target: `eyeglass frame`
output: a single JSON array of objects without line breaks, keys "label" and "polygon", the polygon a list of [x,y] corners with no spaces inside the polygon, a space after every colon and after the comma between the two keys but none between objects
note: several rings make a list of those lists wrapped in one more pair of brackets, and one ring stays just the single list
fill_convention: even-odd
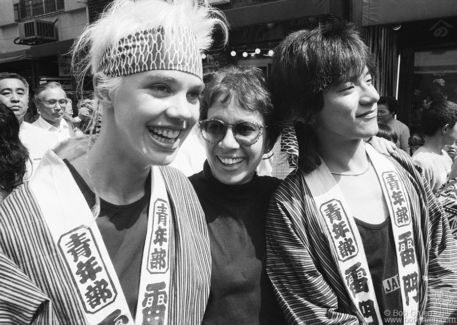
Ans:
[{"label": "eyeglass frame", "polygon": [[[221,142],[226,136],[229,128],[232,128],[233,137],[239,145],[246,146],[251,146],[253,145],[259,140],[263,133],[263,129],[269,128],[268,127],[252,121],[248,121],[242,120],[235,123],[227,123],[218,119],[215,118],[211,119],[206,119],[198,122],[200,130],[201,133],[204,140],[212,144],[216,144]],[[233,126],[235,126],[242,123],[250,123],[255,125],[260,128],[259,129],[259,133],[253,142],[249,144],[244,144],[239,142],[237,138],[235,133],[233,133]],[[216,142],[206,139],[203,133],[203,129],[202,125],[207,122],[211,122],[209,121],[217,121],[223,124],[226,129],[226,131],[224,135],[220,140]]]},{"label": "eyeglass frame", "polygon": [[[55,101],[53,100],[55,99],[48,100],[44,100],[40,99],[40,101],[54,108],[58,106],[56,105],[59,104],[59,106],[63,107],[67,105],[69,101],[68,99],[55,100],[56,102],[53,104],[48,102],[51,101]],[[64,104],[61,104],[60,101],[65,101]]]}]

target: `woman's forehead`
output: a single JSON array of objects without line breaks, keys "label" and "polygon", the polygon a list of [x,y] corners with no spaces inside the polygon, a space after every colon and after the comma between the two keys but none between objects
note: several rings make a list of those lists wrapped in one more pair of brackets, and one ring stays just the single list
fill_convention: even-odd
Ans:
[{"label": "woman's forehead", "polygon": [[237,104],[237,101],[232,100],[228,105],[217,101],[212,104],[208,110],[208,118],[218,118],[225,121],[230,120],[230,122],[243,121],[254,121],[260,123],[264,121],[264,117],[259,111],[255,110],[248,110],[244,108]]}]

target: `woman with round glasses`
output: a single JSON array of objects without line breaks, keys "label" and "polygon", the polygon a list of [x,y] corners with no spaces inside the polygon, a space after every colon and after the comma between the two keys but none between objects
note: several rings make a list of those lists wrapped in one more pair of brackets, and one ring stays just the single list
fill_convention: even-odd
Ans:
[{"label": "woman with round glasses", "polygon": [[281,180],[271,177],[259,177],[255,172],[265,153],[270,151],[278,135],[278,130],[274,124],[273,107],[260,69],[252,67],[227,67],[218,71],[207,84],[201,102],[199,126],[206,145],[207,160],[203,171],[190,177],[206,216],[209,231],[212,261],[211,288],[209,299],[202,324],[285,324],[284,317],[276,300],[272,287],[265,270],[265,250],[264,221],[269,200]]}]

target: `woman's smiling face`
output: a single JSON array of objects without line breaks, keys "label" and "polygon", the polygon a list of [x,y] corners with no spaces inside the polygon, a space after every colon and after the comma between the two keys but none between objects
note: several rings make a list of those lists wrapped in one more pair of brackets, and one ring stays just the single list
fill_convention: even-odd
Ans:
[{"label": "woman's smiling face", "polygon": [[117,144],[131,157],[138,157],[139,162],[144,165],[167,165],[173,161],[180,146],[187,136],[197,119],[199,108],[199,96],[205,87],[202,80],[191,74],[170,70],[153,70],[123,77],[112,101],[115,126],[107,126],[116,128],[115,136]]},{"label": "woman's smiling face", "polygon": [[[262,129],[262,133],[257,142],[249,146],[239,144],[234,137],[233,128],[228,128],[225,136],[219,143],[210,143],[205,140],[205,146],[207,157],[213,176],[221,182],[230,185],[243,184],[249,182],[255,174],[257,167],[261,161],[263,156],[267,149],[268,141],[265,127]],[[256,111],[248,111],[238,106],[236,96],[233,96],[229,104],[222,104],[219,97],[208,110],[207,120],[216,119],[229,124],[234,124],[243,121],[251,122],[264,125],[264,119],[260,112]]]}]

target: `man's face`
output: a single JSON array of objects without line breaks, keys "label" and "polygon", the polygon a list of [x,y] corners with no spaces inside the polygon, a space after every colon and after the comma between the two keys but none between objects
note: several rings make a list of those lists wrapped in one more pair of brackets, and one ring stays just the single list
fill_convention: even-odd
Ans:
[{"label": "man's face", "polygon": [[38,108],[43,119],[52,125],[58,127],[63,117],[64,111],[66,107],[67,100],[65,92],[60,88],[49,88],[42,92],[40,96],[40,100],[38,102]]},{"label": "man's face", "polygon": [[0,103],[5,105],[14,112],[20,124],[22,123],[28,108],[29,99],[28,94],[28,90],[22,81],[18,79],[12,78],[8,78],[0,80]]}]

